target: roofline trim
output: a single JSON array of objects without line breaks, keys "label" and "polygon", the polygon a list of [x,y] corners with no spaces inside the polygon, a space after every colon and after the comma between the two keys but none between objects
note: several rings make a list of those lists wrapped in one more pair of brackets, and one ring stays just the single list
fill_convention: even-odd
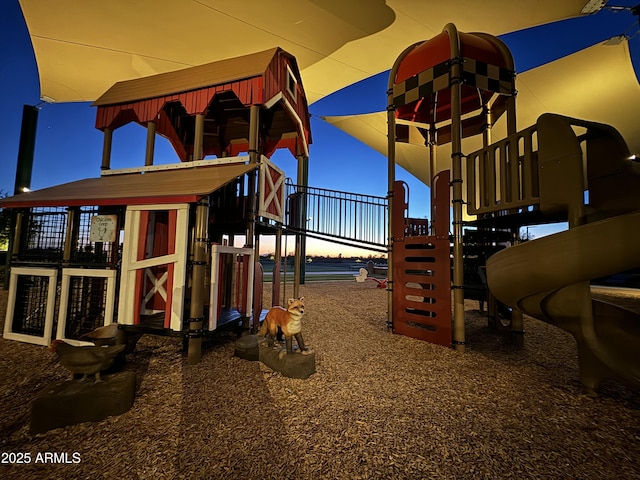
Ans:
[{"label": "roofline trim", "polygon": [[138,167],[133,167],[117,169],[108,169],[100,171],[102,176],[129,174],[182,169],[198,167],[211,167],[220,165],[224,165],[236,163],[241,163],[248,164],[251,158],[247,155],[245,156],[225,157],[206,160],[207,159],[193,161],[169,164],[144,166]]}]

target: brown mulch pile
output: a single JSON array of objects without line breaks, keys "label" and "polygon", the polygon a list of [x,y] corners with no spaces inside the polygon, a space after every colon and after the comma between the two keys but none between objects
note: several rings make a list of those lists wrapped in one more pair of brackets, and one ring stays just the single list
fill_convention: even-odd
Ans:
[{"label": "brown mulch pile", "polygon": [[[417,479],[544,478],[625,479],[640,478],[640,391],[608,381],[597,398],[587,395],[579,382],[575,342],[565,331],[526,317],[525,347],[514,347],[506,337],[487,328],[487,320],[477,312],[477,302],[468,302],[466,350],[465,354],[388,332],[385,325],[386,293],[371,282],[308,283],[300,288],[307,301],[302,334],[316,353],[316,373],[306,380],[288,379],[261,364],[234,357],[234,336],[225,334],[207,342],[199,365],[188,365],[180,339],[145,335],[127,358],[127,369],[137,371],[136,401],[128,413],[99,422],[74,425],[35,435],[29,435],[30,401],[50,382],[69,377],[46,348],[0,338],[0,453],[30,452],[32,459],[47,452],[79,452],[80,464],[0,465],[1,478],[213,479],[295,478],[300,479]],[[4,321],[7,291],[0,291],[0,322]]]}]

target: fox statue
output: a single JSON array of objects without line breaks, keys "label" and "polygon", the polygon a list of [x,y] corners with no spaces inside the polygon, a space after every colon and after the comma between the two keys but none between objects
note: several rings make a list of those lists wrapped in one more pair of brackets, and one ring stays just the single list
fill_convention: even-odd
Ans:
[{"label": "fox statue", "polygon": [[289,298],[287,309],[279,306],[272,307],[268,312],[258,333],[259,336],[270,337],[272,343],[278,332],[278,328],[280,328],[285,337],[286,347],[287,354],[293,354],[293,347],[292,338],[295,337],[300,351],[304,354],[310,351],[305,345],[301,332],[301,319],[304,313],[304,297],[297,299]]}]

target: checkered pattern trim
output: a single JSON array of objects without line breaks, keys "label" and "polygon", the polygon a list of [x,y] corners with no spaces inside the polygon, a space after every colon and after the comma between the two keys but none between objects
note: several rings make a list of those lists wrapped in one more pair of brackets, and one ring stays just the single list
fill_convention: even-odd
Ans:
[{"label": "checkered pattern trim", "polygon": [[449,84],[449,75],[450,67],[449,60],[417,74],[400,83],[393,86],[393,104],[397,107],[402,107],[430,95],[436,91],[448,88]]},{"label": "checkered pattern trim", "polygon": [[483,90],[506,95],[511,95],[515,94],[515,72],[493,65],[478,61],[473,59],[465,58],[463,64],[463,81],[464,85],[473,86]]},{"label": "checkered pattern trim", "polygon": [[[402,82],[393,86],[392,95],[395,108],[410,104],[418,100],[429,96],[437,91],[447,89],[450,85],[450,61],[446,61],[409,78]],[[515,95],[515,75],[513,71],[472,59],[465,58],[463,62],[463,84],[484,90],[506,95]]]}]

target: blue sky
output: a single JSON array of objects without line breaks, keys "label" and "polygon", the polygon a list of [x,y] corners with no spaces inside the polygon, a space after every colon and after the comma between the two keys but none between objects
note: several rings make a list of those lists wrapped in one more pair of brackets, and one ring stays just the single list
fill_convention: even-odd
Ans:
[{"label": "blue sky", "polygon": [[[335,128],[319,120],[317,116],[363,113],[383,110],[386,106],[387,73],[383,73],[323,99],[311,105],[313,142],[311,146],[309,166],[309,186],[384,196],[387,190],[386,158]],[[99,176],[103,134],[94,128],[95,109],[87,103],[42,104],[39,116],[31,188],[36,189],[84,178]],[[0,189],[5,193],[13,193],[23,104],[34,105],[40,103],[37,68],[26,26],[17,0],[4,0],[0,9],[0,48],[3,61],[0,67],[0,79],[4,96],[2,122],[0,130]],[[513,52],[517,69],[520,73],[622,33],[638,34],[637,19],[628,12],[603,11],[595,15],[561,22],[501,36]],[[127,162],[127,158],[144,158],[146,131],[140,126],[132,124],[115,132],[112,157],[112,168],[141,165],[134,161]],[[410,189],[410,216],[425,218],[429,209],[427,188],[398,167],[397,178],[408,182]],[[178,160],[168,143],[157,139],[155,163],[174,163]],[[291,176],[295,178],[296,162],[287,151],[276,153],[274,160]],[[634,59],[640,52],[640,37],[636,36],[629,41],[637,72],[640,63]],[[638,0],[612,0],[611,5],[634,5]],[[337,247],[345,255],[352,250],[342,247]],[[536,235],[540,235],[549,229],[538,229]]]}]

